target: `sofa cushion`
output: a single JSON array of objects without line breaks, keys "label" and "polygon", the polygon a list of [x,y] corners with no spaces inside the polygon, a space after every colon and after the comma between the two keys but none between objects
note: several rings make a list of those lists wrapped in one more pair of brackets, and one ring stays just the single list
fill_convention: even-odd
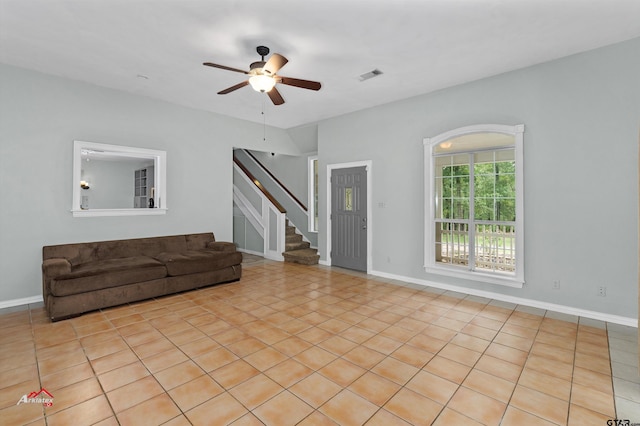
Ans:
[{"label": "sofa cushion", "polygon": [[83,263],[72,267],[71,272],[57,277],[52,280],[50,290],[53,296],[64,296],[124,285],[138,282],[142,282],[167,277],[166,267],[160,262],[152,258],[144,256],[137,256],[128,258],[110,259]]},{"label": "sofa cushion", "polygon": [[240,264],[242,260],[242,256],[240,252],[231,253],[227,252],[219,252],[209,249],[202,250],[190,250],[180,253],[164,252],[154,257],[165,264],[169,276],[177,276],[217,270]]}]

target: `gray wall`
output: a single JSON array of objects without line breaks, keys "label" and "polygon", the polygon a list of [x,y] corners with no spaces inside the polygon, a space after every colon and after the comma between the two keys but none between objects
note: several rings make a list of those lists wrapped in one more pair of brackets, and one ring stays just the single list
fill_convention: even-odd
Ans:
[{"label": "gray wall", "polygon": [[[324,260],[327,252],[326,183],[327,164],[372,160],[372,182],[373,270],[388,274],[438,282],[605,313],[637,318],[638,189],[637,184],[638,141],[640,110],[640,38],[620,44],[398,102],[319,122],[318,149],[320,172],[320,220],[319,249]],[[423,139],[459,127],[478,123],[525,124],[525,288],[515,289],[431,275],[423,271],[423,242],[424,224]],[[607,285],[607,297],[597,297],[597,286]],[[552,289],[554,279],[562,282],[559,290]]]},{"label": "gray wall", "polygon": [[308,201],[308,185],[307,176],[308,172],[307,167],[308,159],[308,155],[296,156],[277,154],[273,155],[269,152],[257,151],[254,150],[250,152],[288,189],[307,207]]},{"label": "gray wall", "polygon": [[[232,241],[232,147],[264,148],[262,125],[186,108],[147,98],[0,64],[0,304],[11,304],[20,299],[41,296],[41,246],[66,243],[213,231],[218,240]],[[72,157],[74,140],[133,146],[167,151],[167,198],[169,211],[165,216],[73,218],[70,211],[72,198]],[[286,154],[299,154],[286,131],[270,128],[269,149]]]}]

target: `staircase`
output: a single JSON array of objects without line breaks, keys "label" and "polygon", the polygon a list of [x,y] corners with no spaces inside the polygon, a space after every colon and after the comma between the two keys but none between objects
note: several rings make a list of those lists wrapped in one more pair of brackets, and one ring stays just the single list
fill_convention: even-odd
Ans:
[{"label": "staircase", "polygon": [[302,240],[302,235],[296,233],[295,227],[290,225],[288,219],[286,222],[286,235],[285,250],[282,254],[286,263],[287,262],[296,263],[306,265],[317,265],[320,257],[317,253],[317,250],[310,248],[310,243]]}]

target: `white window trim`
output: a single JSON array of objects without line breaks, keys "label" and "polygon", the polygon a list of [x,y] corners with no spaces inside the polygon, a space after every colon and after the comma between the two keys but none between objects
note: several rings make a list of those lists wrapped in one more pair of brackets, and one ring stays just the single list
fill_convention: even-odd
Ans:
[{"label": "white window trim", "polygon": [[[524,171],[523,138],[524,128],[523,124],[513,126],[494,124],[484,124],[463,127],[446,132],[431,138],[423,139],[424,151],[425,210],[424,263],[424,268],[426,272],[452,277],[518,288],[522,288],[524,284],[524,210],[523,202],[524,198]],[[502,276],[498,273],[490,273],[478,271],[465,270],[459,267],[439,265],[435,261],[435,237],[434,233],[435,213],[435,204],[433,195],[435,182],[433,174],[434,164],[433,147],[451,138],[469,134],[485,132],[509,134],[515,136],[516,182],[516,270],[515,275],[506,275]]]},{"label": "white window trim", "polygon": [[[314,219],[316,215],[315,206],[315,180],[314,161],[318,161],[318,155],[308,156],[308,223],[308,228],[309,232],[317,233],[318,231],[314,225]],[[318,187],[319,189],[319,182]]]}]

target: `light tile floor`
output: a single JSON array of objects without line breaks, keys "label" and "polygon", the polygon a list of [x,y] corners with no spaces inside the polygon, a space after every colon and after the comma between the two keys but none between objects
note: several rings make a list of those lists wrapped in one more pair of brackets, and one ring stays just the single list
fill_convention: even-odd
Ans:
[{"label": "light tile floor", "polygon": [[[401,283],[334,268],[299,266],[247,257],[241,281],[96,312],[51,324],[41,306],[0,314],[0,425],[225,425],[408,425],[475,425],[604,425],[616,418],[640,422],[640,381],[637,364],[637,329],[455,293]],[[22,395],[44,388],[54,396],[53,405],[17,404]]]}]

